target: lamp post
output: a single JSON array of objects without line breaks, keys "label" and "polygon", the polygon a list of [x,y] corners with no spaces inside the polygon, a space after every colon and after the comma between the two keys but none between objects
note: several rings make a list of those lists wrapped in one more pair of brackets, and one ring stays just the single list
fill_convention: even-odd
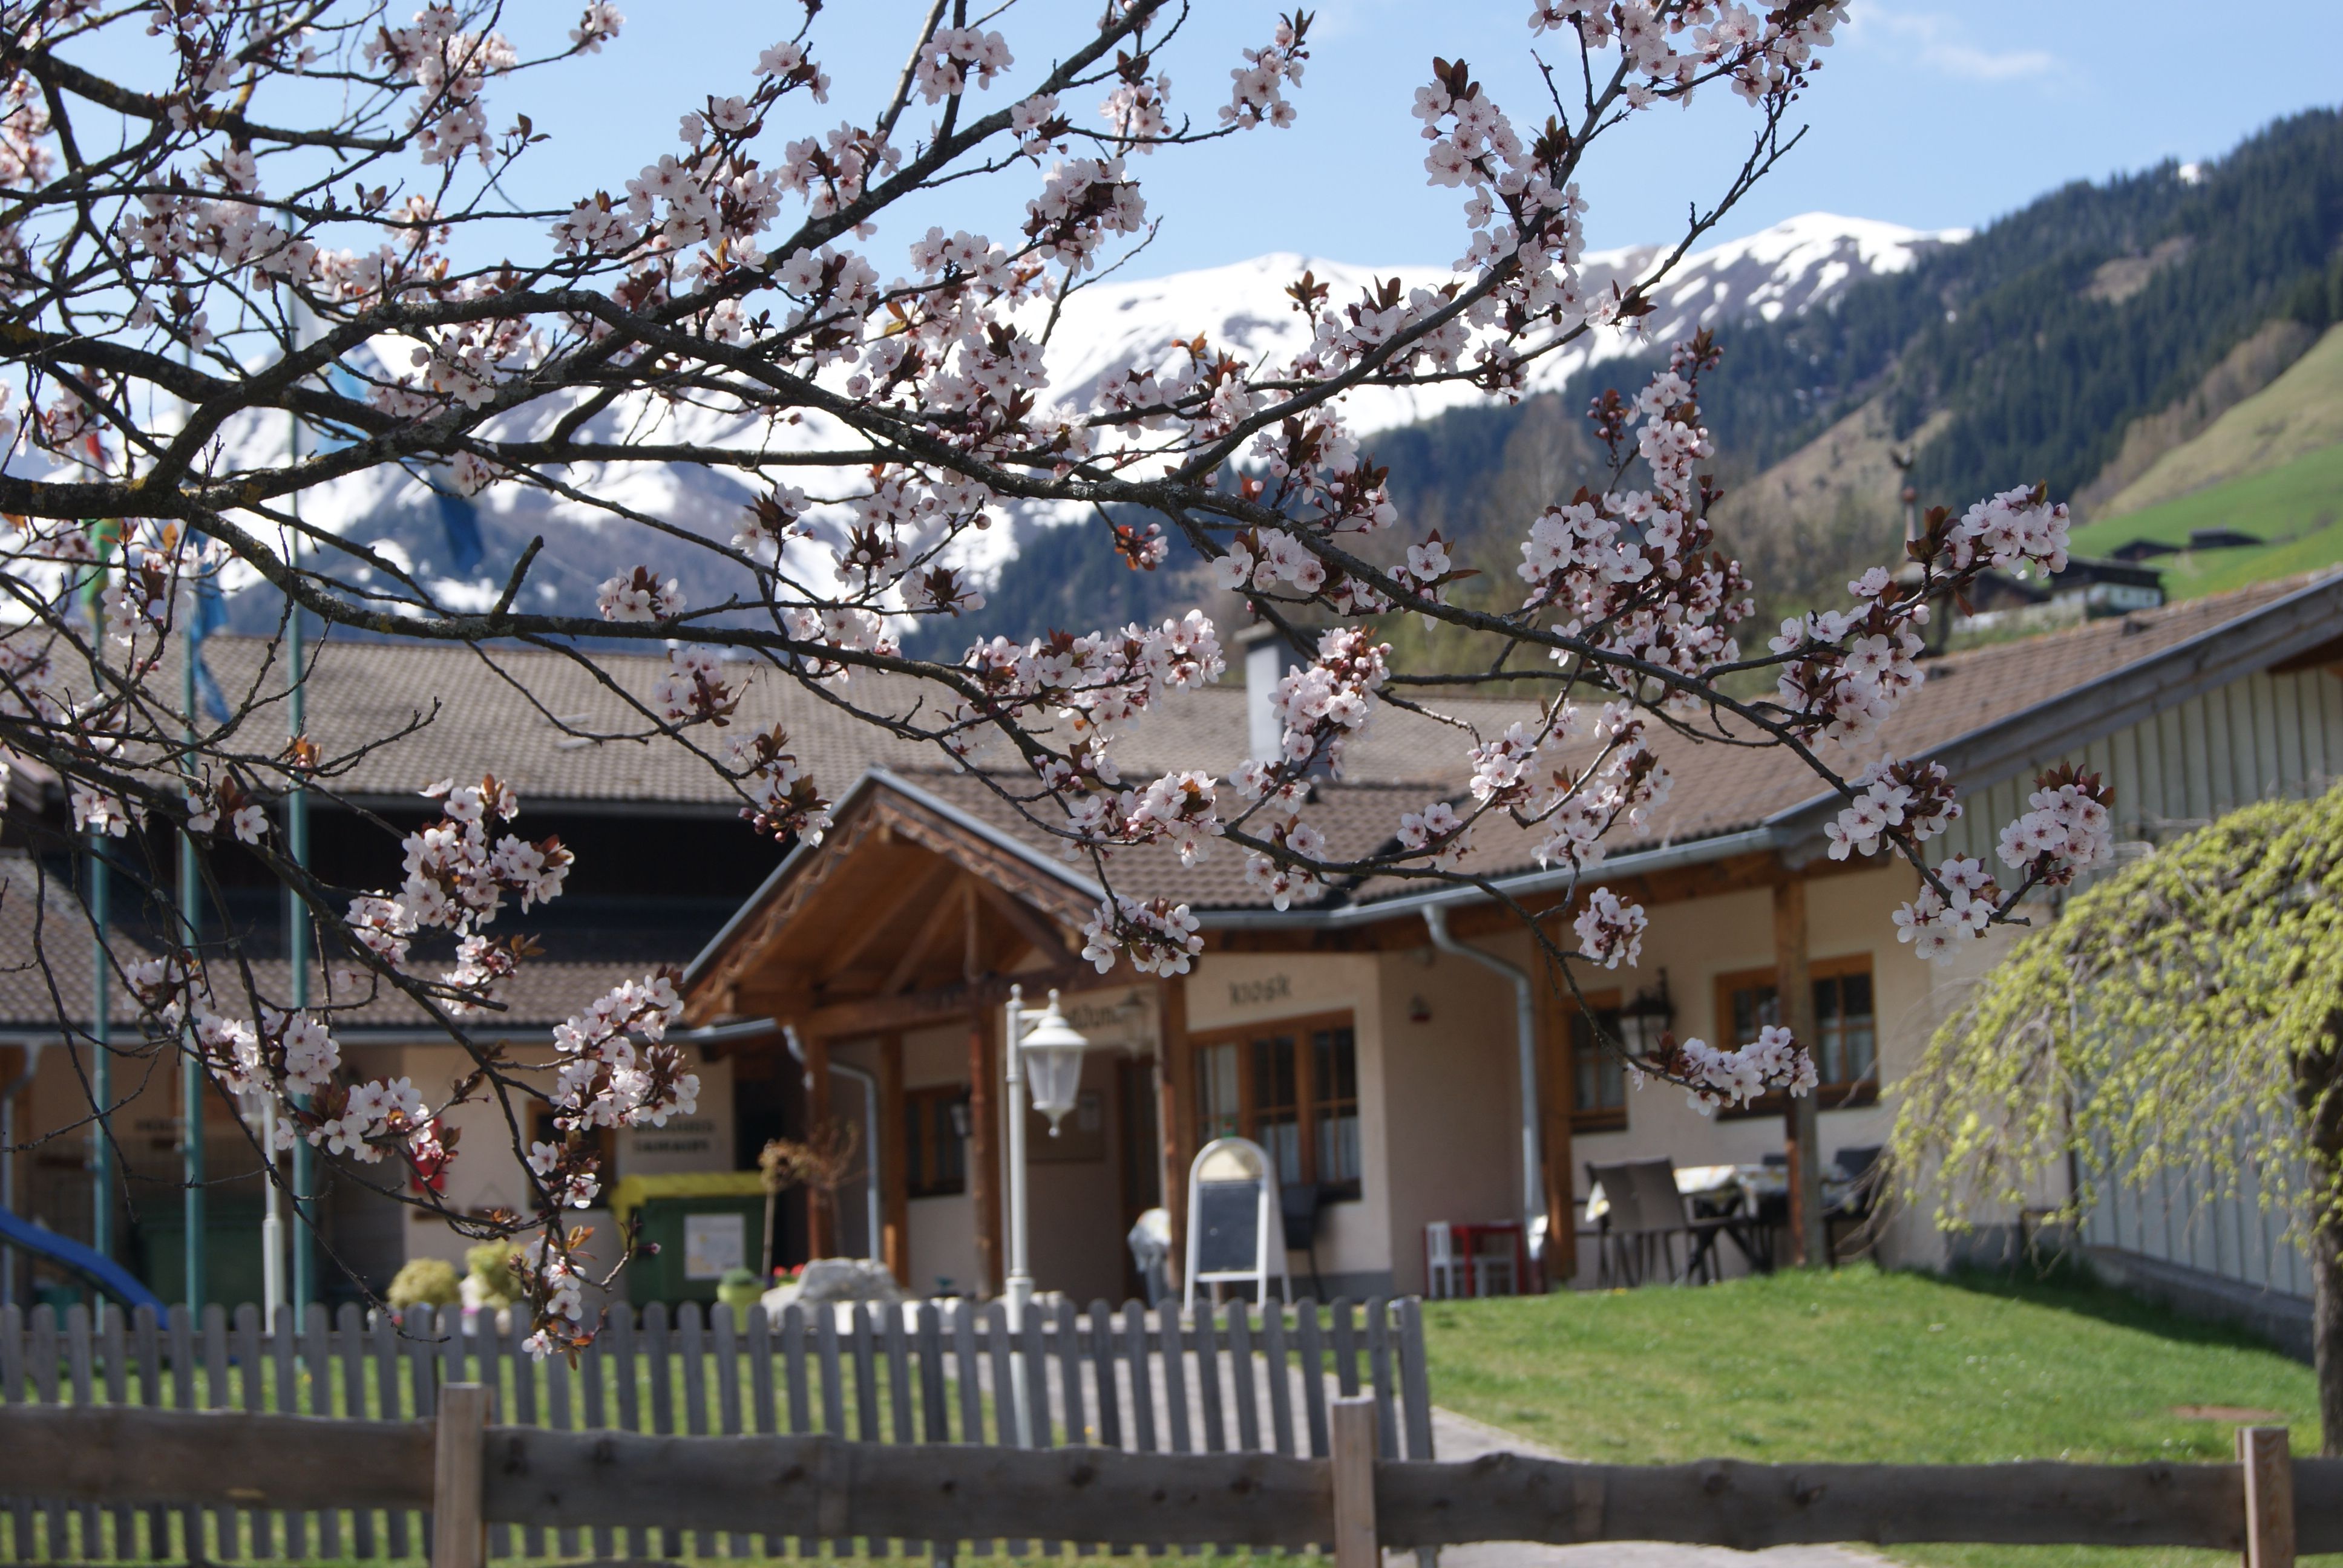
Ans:
[{"label": "lamp post", "polygon": [[1074,1106],[1079,1089],[1081,1058],[1091,1043],[1068,1024],[1060,1010],[1058,990],[1050,991],[1048,1008],[1029,1025],[1025,1021],[1021,987],[1012,987],[1007,1007],[1005,1066],[1009,1177],[1009,1267],[1004,1283],[1011,1332],[1021,1332],[1032,1292],[1029,1256],[1029,1224],[1025,1150],[1025,1101],[1029,1062],[1034,1108],[1050,1119],[1051,1136],[1058,1136],[1062,1117]]},{"label": "lamp post", "polygon": [[[1029,1260],[1029,1224],[1025,1150],[1026,1065],[1030,1058],[1035,1108],[1050,1119],[1051,1136],[1058,1136],[1062,1117],[1074,1105],[1079,1088],[1081,1058],[1090,1042],[1068,1024],[1060,1010],[1058,990],[1050,990],[1048,1007],[1030,1026],[1025,1023],[1021,986],[1012,986],[1007,1005],[1004,1060],[1008,1127],[1010,1260],[1005,1283],[1010,1331],[1021,1336],[1033,1290]],[[1011,1397],[1019,1447],[1032,1447],[1031,1415],[1023,1394],[1022,1351],[1011,1353],[1018,1375]]]}]

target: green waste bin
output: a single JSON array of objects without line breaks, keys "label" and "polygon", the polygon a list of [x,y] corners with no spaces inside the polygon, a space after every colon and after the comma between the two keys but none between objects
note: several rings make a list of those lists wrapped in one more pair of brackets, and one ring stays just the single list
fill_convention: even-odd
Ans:
[{"label": "green waste bin", "polygon": [[[262,1303],[264,1294],[262,1244],[263,1201],[245,1195],[206,1194],[206,1300],[233,1310],[243,1303]],[[144,1256],[143,1278],[157,1296],[175,1305],[186,1301],[183,1205],[172,1196],[141,1201],[137,1226],[139,1248]],[[306,1244],[306,1233],[287,1215],[289,1243]]]},{"label": "green waste bin", "polygon": [[765,1200],[757,1171],[629,1177],[615,1186],[611,1202],[622,1226],[629,1214],[640,1218],[639,1240],[648,1246],[629,1263],[626,1275],[628,1298],[634,1303],[697,1302],[713,1303],[722,1274],[730,1268],[759,1269],[762,1255]]}]

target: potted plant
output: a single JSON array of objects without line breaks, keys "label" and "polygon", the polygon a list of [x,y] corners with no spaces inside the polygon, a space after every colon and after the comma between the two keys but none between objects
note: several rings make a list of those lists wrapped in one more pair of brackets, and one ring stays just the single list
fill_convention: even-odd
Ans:
[{"label": "potted plant", "polygon": [[749,1308],[758,1303],[762,1297],[763,1288],[756,1274],[744,1267],[735,1267],[725,1271],[719,1279],[717,1287],[717,1300],[730,1306],[737,1320],[743,1319]]}]

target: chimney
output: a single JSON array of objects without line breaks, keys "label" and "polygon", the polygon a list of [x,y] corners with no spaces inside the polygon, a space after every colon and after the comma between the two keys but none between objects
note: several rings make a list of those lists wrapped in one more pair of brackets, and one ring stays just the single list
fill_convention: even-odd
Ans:
[{"label": "chimney", "polygon": [[1248,760],[1269,760],[1280,753],[1283,728],[1274,712],[1272,698],[1274,688],[1285,675],[1304,662],[1275,627],[1261,622],[1240,631],[1236,639],[1243,650],[1248,735],[1246,757]]}]

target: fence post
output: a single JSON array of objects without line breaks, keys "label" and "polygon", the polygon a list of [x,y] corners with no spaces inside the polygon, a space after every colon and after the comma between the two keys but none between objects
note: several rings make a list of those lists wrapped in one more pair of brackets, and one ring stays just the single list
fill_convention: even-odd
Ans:
[{"label": "fence post", "polygon": [[2241,1427],[2237,1433],[2237,1454],[2243,1474],[2246,1528],[2245,1568],[2294,1568],[2296,1554],[2295,1513],[2288,1432],[2286,1427]]},{"label": "fence post", "polygon": [[482,1512],[485,1461],[485,1430],[490,1416],[491,1391],[477,1383],[448,1383],[439,1390],[435,1454],[431,1568],[485,1568],[486,1528]]},{"label": "fence post", "polygon": [[1336,1398],[1330,1406],[1331,1461],[1333,1483],[1334,1568],[1381,1568],[1374,1492],[1374,1467],[1379,1447],[1376,1402],[1371,1394]]}]

